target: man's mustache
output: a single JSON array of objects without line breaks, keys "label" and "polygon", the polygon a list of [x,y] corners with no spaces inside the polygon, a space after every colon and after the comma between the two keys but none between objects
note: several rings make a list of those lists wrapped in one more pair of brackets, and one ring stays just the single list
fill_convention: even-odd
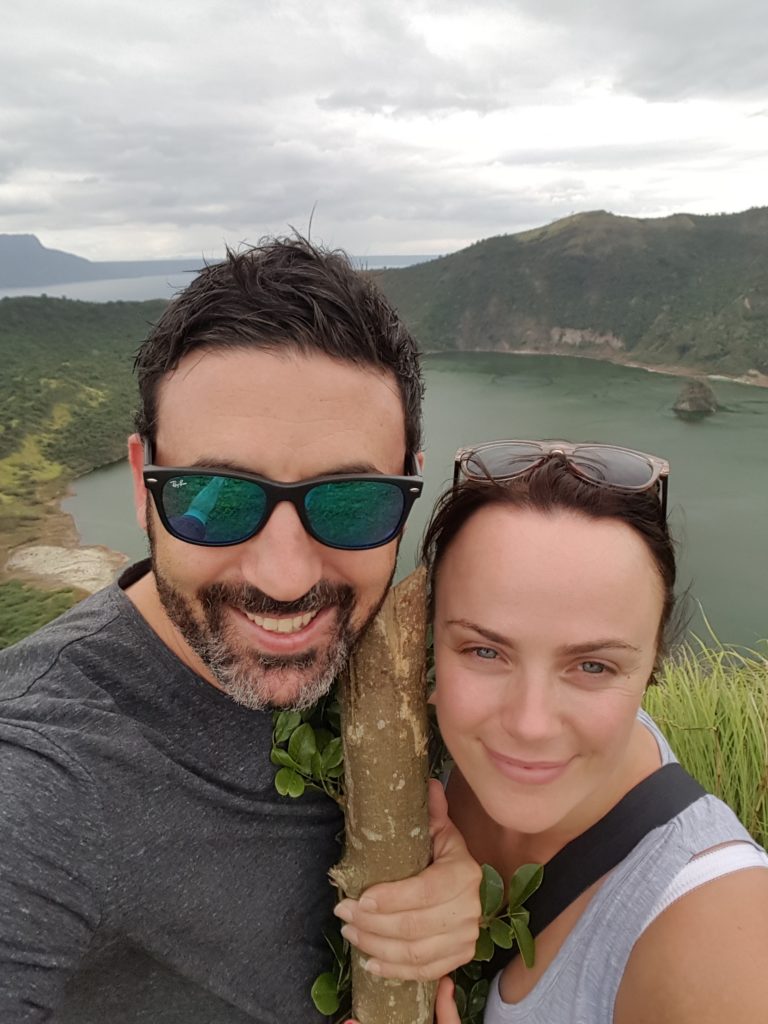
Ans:
[{"label": "man's mustache", "polygon": [[303,596],[289,602],[279,601],[254,586],[245,583],[239,584],[215,583],[201,589],[197,594],[205,612],[220,608],[223,603],[253,615],[280,616],[290,616],[319,611],[324,608],[336,606],[344,613],[354,605],[354,589],[346,584],[333,584],[322,579]]}]

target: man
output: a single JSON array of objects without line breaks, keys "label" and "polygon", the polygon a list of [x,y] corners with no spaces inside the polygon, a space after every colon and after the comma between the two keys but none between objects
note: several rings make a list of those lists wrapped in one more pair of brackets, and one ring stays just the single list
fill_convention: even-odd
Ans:
[{"label": "man", "polygon": [[[297,240],[270,242],[206,269],[166,310],[136,358],[141,405],[129,449],[138,516],[150,539],[151,561],[129,568],[120,581],[0,656],[0,1014],[1,1022],[234,1024],[320,1020],[307,995],[314,977],[328,966],[323,934],[333,897],[325,873],[338,857],[339,812],[326,797],[281,798],[274,790],[272,707],[309,707],[327,692],[359,635],[379,607],[394,572],[398,538],[419,488],[421,376],[414,342],[385,300],[344,259]],[[477,883],[446,820],[442,820],[441,859],[418,879],[379,891],[384,946],[363,936],[371,918],[357,918],[359,945],[408,962],[434,959],[424,936],[447,930],[461,894]],[[445,889],[443,919],[426,907]]]}]

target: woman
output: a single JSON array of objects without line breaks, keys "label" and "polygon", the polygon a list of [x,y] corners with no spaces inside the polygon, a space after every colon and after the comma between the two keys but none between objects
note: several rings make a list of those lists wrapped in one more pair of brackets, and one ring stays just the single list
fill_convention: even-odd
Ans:
[{"label": "woman", "polygon": [[[493,864],[506,879],[523,863],[545,863],[609,812],[630,790],[675,757],[639,704],[665,647],[674,605],[675,561],[666,521],[667,463],[623,448],[558,442],[495,442],[458,453],[454,488],[440,503],[424,540],[433,607],[436,678],[434,701],[442,734],[455,764],[446,787],[449,812],[477,862]],[[568,906],[536,939],[536,964],[528,970],[518,956],[493,980],[484,1023],[567,1024],[696,1024],[768,1020],[768,860],[723,803],[706,795],[640,841],[627,857]],[[357,911],[354,923],[360,947],[380,956],[375,923]],[[438,998],[438,1024],[459,1022],[446,982]]]}]

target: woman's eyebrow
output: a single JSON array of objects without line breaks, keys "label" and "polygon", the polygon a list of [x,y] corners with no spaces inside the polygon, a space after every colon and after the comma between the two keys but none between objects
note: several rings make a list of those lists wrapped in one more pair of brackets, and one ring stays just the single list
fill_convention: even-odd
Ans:
[{"label": "woman's eyebrow", "polygon": [[[571,656],[585,654],[601,650],[623,650],[641,654],[641,649],[624,640],[616,638],[602,638],[597,640],[568,645],[559,648],[559,653]],[[492,642],[512,648],[516,645],[510,638],[465,619],[453,619],[446,622],[446,626],[456,626],[468,629]]]},{"label": "woman's eyebrow", "polygon": [[641,649],[624,640],[612,638],[607,638],[575,644],[567,645],[560,648],[560,653],[568,655],[574,655],[585,654],[599,650],[624,650],[636,653],[641,653]]},{"label": "woman's eyebrow", "polygon": [[478,634],[491,642],[511,647],[515,646],[509,638],[495,632],[466,619],[453,619],[446,622],[446,626],[457,626],[468,629]]}]

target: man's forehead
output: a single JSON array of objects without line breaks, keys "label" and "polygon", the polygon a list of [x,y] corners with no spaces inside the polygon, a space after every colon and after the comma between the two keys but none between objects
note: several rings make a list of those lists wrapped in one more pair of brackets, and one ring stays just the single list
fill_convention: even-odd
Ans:
[{"label": "man's forehead", "polygon": [[163,382],[159,395],[157,439],[160,459],[210,460],[218,457],[252,471],[267,472],[263,458],[274,468],[284,467],[279,478],[288,479],[295,473],[331,471],[343,465],[369,464],[384,472],[401,472],[405,449],[405,424],[403,404],[396,380],[390,372],[316,354],[251,349],[193,352]]},{"label": "man's forehead", "polygon": [[330,356],[318,351],[302,351],[290,344],[272,349],[242,345],[198,349],[185,356],[174,369],[168,372],[160,381],[159,398],[172,392],[214,388],[220,384],[230,387],[268,380],[273,388],[281,386],[292,388],[311,380],[323,390],[344,390],[350,387],[372,386],[376,384],[387,389],[401,401],[401,390],[394,372],[387,368]]}]

